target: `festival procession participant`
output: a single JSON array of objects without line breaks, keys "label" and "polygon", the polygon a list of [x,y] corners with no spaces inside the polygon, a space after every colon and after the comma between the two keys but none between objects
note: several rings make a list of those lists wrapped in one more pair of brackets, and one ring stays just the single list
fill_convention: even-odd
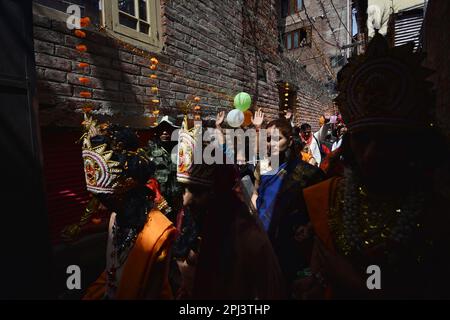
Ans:
[{"label": "festival procession participant", "polygon": [[[171,221],[174,221],[176,215],[181,208],[181,190],[180,190],[176,180],[176,162],[171,156],[172,150],[177,143],[172,141],[172,132],[180,128],[174,124],[174,120],[167,116],[163,116],[155,127],[150,128],[150,130],[152,137],[148,142],[147,154],[151,160],[156,166],[155,178],[161,190],[161,195],[158,199],[154,199],[157,203],[158,209],[168,216]],[[149,185],[154,185],[156,181],[149,181]]]},{"label": "festival procession participant", "polygon": [[[184,188],[183,205],[189,209],[198,228],[198,235],[196,245],[190,251],[186,259],[177,261],[181,277],[181,283],[177,291],[179,299],[281,299],[285,297],[281,272],[270,242],[267,236],[254,217],[250,215],[246,206],[233,191],[233,187],[239,177],[235,167],[231,165],[219,164],[194,164],[194,154],[199,142],[196,139],[200,126],[189,129],[186,116],[180,132],[179,139],[178,169],[177,178]],[[216,152],[223,151],[216,147]]]},{"label": "festival procession participant", "polygon": [[[228,160],[236,165],[239,171],[240,182],[235,185],[235,190],[241,199],[248,207],[252,214],[256,213],[256,209],[253,205],[251,200],[254,190],[255,176],[254,178],[255,165],[255,161],[250,161],[251,147],[256,154],[256,149],[250,141],[250,137],[248,140],[243,137],[243,143],[236,143],[233,141],[227,141],[224,134],[222,126],[225,118],[225,111],[221,111],[216,114],[214,134],[215,138],[214,142],[224,153],[227,158],[225,162]],[[231,146],[227,145],[226,141],[233,144]],[[247,130],[254,130],[251,127]],[[254,141],[256,145],[256,138]],[[253,160],[256,157],[252,157]]]},{"label": "festival procession participant", "polygon": [[145,154],[144,150],[138,149],[138,139],[136,135],[131,129],[107,124],[97,125],[96,121],[85,114],[83,144],[82,151],[87,189],[96,195],[97,199],[112,213],[110,218],[106,257],[106,269],[96,281],[87,290],[84,299],[168,299],[172,297],[167,275],[169,264],[170,249],[176,235],[175,227],[162,213],[153,208],[154,193],[145,185],[154,172],[155,167]]},{"label": "festival procession participant", "polygon": [[330,123],[331,117],[321,116],[320,121],[321,126],[319,130],[312,135],[311,126],[307,123],[303,123],[300,127],[300,137],[303,144],[303,150],[301,150],[302,159],[307,162],[311,164],[319,167],[322,160],[322,153],[321,149],[322,143],[327,135],[331,122]]},{"label": "festival procession participant", "polygon": [[347,131],[346,126],[341,122],[339,122],[336,129],[336,134],[338,138],[332,145],[332,152],[327,155],[321,162],[320,169],[324,172],[326,177],[329,178],[336,176],[342,176],[344,172],[344,168],[342,156],[342,152],[341,147],[344,136]]},{"label": "festival procession participant", "polygon": [[343,139],[344,136],[347,131],[347,127],[342,123],[341,123],[337,125],[336,132],[337,139],[333,144],[331,150],[333,152],[339,148],[341,146]]},{"label": "festival procession participant", "polygon": [[390,48],[386,39],[377,32],[364,55],[356,57],[339,72],[338,79],[338,89],[340,93],[336,100],[348,129],[342,147],[346,170],[343,178],[333,178],[304,190],[308,212],[317,238],[311,259],[311,270],[304,273],[305,277],[297,282],[296,292],[298,298],[394,298],[398,299],[449,298],[450,281],[449,227],[448,205],[433,188],[433,171],[441,164],[428,154],[420,151],[418,146],[442,145],[442,141],[433,124],[434,97],[430,83],[425,80],[430,73],[420,65],[425,55],[413,52],[413,44]]},{"label": "festival procession participant", "polygon": [[[298,271],[306,267],[307,261],[303,258],[307,255],[304,251],[310,246],[310,227],[302,194],[302,189],[317,183],[323,180],[323,175],[320,169],[303,161],[299,157],[299,152],[293,140],[293,129],[287,119],[281,118],[267,123],[267,136],[269,152],[269,157],[278,157],[279,167],[273,169],[271,163],[264,171],[259,163],[255,172],[256,181],[254,197],[258,215],[264,228],[268,234],[278,258],[289,291]],[[263,113],[256,115],[256,123],[262,123]],[[279,139],[272,139],[276,133]]]}]

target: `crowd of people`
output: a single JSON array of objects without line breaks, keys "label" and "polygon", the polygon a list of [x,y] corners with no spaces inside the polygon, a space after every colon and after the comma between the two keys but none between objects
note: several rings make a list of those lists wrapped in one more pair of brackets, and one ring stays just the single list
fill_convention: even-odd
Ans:
[{"label": "crowd of people", "polygon": [[[433,144],[438,148],[445,144],[432,122],[433,93],[427,82],[418,56],[411,47],[389,48],[385,39],[378,33],[370,43],[367,52],[344,67],[338,77],[339,95],[336,100],[340,113],[320,117],[320,129],[315,133],[307,122],[295,127],[291,111],[268,123],[262,110],[257,110],[252,120],[252,129],[266,131],[270,155],[277,154],[279,165],[251,159],[235,154],[233,164],[207,164],[194,161],[199,126],[190,127],[186,116],[180,129],[167,117],[155,129],[155,137],[144,150],[139,148],[136,134],[132,130],[112,125],[99,125],[89,114],[84,117],[83,155],[87,188],[111,213],[105,271],[86,293],[84,299],[250,299],[447,298],[450,279],[446,274],[450,266],[448,225],[450,221],[445,208],[445,200],[433,188],[433,174],[439,162],[418,147]],[[224,112],[217,114],[214,128],[223,158],[230,156],[223,134]],[[381,270],[382,287],[374,291],[367,284],[367,268],[373,264]],[[179,129],[177,159],[170,156],[175,143],[169,139],[175,129]]]}]

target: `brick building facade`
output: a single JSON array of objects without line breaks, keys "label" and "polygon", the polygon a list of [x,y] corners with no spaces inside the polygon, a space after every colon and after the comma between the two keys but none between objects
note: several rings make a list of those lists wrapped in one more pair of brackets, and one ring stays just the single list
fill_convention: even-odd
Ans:
[{"label": "brick building facade", "polygon": [[[60,232],[64,226],[77,222],[85,207],[89,197],[84,184],[80,145],[75,143],[81,133],[82,107],[86,102],[91,105],[97,118],[130,126],[139,130],[142,140],[148,139],[148,129],[154,122],[151,105],[152,94],[151,87],[156,84],[159,88],[160,114],[174,116],[180,122],[182,115],[179,105],[199,95],[203,119],[212,119],[219,110],[231,110],[234,96],[242,90],[251,94],[254,102],[252,109],[262,107],[266,113],[268,120],[278,117],[280,108],[283,108],[283,87],[287,82],[291,88],[290,107],[294,110],[297,123],[310,122],[314,129],[318,129],[318,118],[326,110],[332,108],[329,92],[299,64],[286,57],[280,50],[278,23],[280,2],[275,0],[259,1],[255,0],[223,1],[152,0],[143,3],[158,4],[158,40],[150,45],[113,32],[105,19],[105,29],[102,23],[108,6],[118,1],[103,1],[102,11],[94,0],[37,0],[34,4],[34,44],[37,76],[38,80],[37,95],[43,145],[48,207],[53,241],[58,241]],[[81,39],[75,36],[73,30],[67,29],[65,8],[72,3],[81,4],[82,15],[90,17],[93,23],[85,29],[87,38]],[[150,78],[150,57],[158,57],[157,81]],[[88,90],[93,94],[91,99],[80,98],[80,92],[84,90]],[[74,47],[79,44],[85,44],[88,50],[81,55]],[[82,72],[77,66],[79,61],[87,62],[90,66]],[[80,85],[79,76],[88,77],[89,83],[85,86]]]},{"label": "brick building facade", "polygon": [[[278,23],[280,2],[275,0],[265,1],[246,0],[234,1],[202,1],[160,0],[160,7],[161,47],[154,51],[145,46],[137,45],[135,51],[95,25],[87,28],[87,37],[83,39],[76,38],[71,30],[67,29],[64,14],[35,3],[34,31],[38,84],[38,92],[41,125],[45,127],[53,126],[77,128],[80,124],[83,101],[78,94],[84,89],[78,82],[81,72],[76,68],[77,61],[83,60],[89,63],[88,77],[90,81],[88,86],[92,92],[90,103],[99,117],[113,117],[113,122],[126,124],[136,128],[145,128],[152,124],[149,102],[151,98],[150,88],[153,82],[149,77],[151,71],[149,57],[156,56],[160,62],[158,70],[158,86],[160,90],[161,113],[175,116],[180,113],[179,104],[196,96],[201,97],[202,115],[204,119],[212,118],[218,110],[232,108],[232,100],[235,94],[241,91],[250,92],[254,101],[253,108],[262,107],[270,118],[277,117],[280,106],[279,92],[280,84],[286,82],[291,83],[298,98],[294,107],[298,117],[312,120],[330,106],[331,101],[327,91],[298,64],[292,62],[279,50]],[[101,24],[102,12],[91,5],[85,13]],[[86,44],[89,50],[82,56],[73,48],[80,43]]]},{"label": "brick building facade", "polygon": [[347,54],[350,55],[345,46],[352,43],[352,5],[353,1],[341,0],[281,0],[279,27],[282,39],[282,49],[285,53],[285,55],[305,66],[306,70],[318,80],[333,86],[337,73],[347,60]]}]

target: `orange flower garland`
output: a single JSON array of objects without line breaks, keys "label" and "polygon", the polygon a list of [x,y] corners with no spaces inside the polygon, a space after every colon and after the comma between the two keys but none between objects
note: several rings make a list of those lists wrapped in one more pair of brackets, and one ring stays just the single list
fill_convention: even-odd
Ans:
[{"label": "orange flower garland", "polygon": [[[79,92],[79,97],[86,99],[92,98],[92,92],[87,90],[83,90]],[[85,44],[79,44],[74,47],[82,56],[88,49]],[[82,39],[86,38],[86,32],[79,29],[74,29],[74,35],[79,38]],[[87,27],[90,23],[90,17],[84,17],[80,19],[80,26],[83,28]],[[90,79],[85,76],[81,76],[77,79],[81,85],[86,86],[90,83]],[[82,108],[84,112],[88,113],[92,111],[93,107],[85,101]],[[86,68],[90,65],[85,62],[78,62],[78,66],[84,74],[86,72]]]},{"label": "orange flower garland", "polygon": [[81,91],[80,94],[81,97],[84,98],[90,98],[92,97],[92,93],[89,91]]},{"label": "orange flower garland", "polygon": [[84,31],[77,29],[74,32],[75,36],[79,37],[80,38],[84,38],[86,37],[86,33]]},{"label": "orange flower garland", "polygon": [[80,25],[83,29],[84,28],[90,25],[91,21],[89,17],[84,17],[80,19]]},{"label": "orange flower garland", "polygon": [[80,45],[76,45],[76,50],[82,53],[87,51],[87,46],[83,44],[78,44]]},{"label": "orange flower garland", "polygon": [[78,79],[81,84],[85,85],[89,83],[90,82],[89,78],[85,77],[79,77],[79,79]]},{"label": "orange flower garland", "polygon": [[196,103],[196,105],[194,107],[194,120],[197,121],[201,120],[201,114],[200,116],[201,107],[198,103],[200,102],[201,98],[197,96],[193,98]]},{"label": "orange flower garland", "polygon": [[[153,124],[155,127],[158,123],[157,119],[160,112],[159,107],[160,100],[158,96],[159,90],[156,83],[154,84],[153,84],[151,88],[151,92],[154,96],[151,100],[152,105],[153,103],[153,109],[152,114],[154,115],[155,119]],[[156,81],[157,77],[158,78],[156,74],[157,66],[159,62],[157,58],[153,57],[149,59],[151,63],[150,68],[153,72],[150,76],[151,79]]]}]

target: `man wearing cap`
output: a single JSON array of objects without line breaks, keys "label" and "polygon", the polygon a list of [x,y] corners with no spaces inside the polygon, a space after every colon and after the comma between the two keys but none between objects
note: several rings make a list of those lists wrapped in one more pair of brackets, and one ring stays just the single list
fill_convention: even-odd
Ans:
[{"label": "man wearing cap", "polygon": [[181,191],[176,181],[176,164],[173,158],[176,154],[172,155],[172,150],[176,143],[171,140],[173,131],[180,128],[174,124],[174,120],[167,116],[162,117],[157,126],[150,129],[152,136],[148,143],[148,149],[147,153],[150,158],[156,165],[155,179],[157,180],[162,196],[158,204],[158,208],[164,212],[168,216],[170,220],[174,221],[175,216],[181,207]]}]

